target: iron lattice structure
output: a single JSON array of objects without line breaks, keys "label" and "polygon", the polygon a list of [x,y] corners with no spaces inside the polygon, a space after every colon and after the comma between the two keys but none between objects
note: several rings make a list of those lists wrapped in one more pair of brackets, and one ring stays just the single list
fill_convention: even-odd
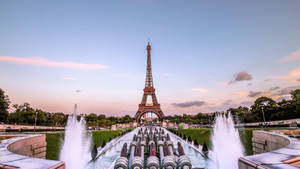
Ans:
[{"label": "iron lattice structure", "polygon": [[[142,116],[147,113],[153,113],[157,115],[160,121],[161,120],[162,120],[164,116],[159,103],[158,103],[153,82],[152,72],[151,59],[151,47],[148,41],[147,50],[147,64],[146,75],[144,92],[142,100],[140,104],[139,105],[138,110],[135,116],[136,121],[139,122]],[[147,98],[149,97],[153,98],[151,99],[152,103],[151,104],[147,104]]]}]

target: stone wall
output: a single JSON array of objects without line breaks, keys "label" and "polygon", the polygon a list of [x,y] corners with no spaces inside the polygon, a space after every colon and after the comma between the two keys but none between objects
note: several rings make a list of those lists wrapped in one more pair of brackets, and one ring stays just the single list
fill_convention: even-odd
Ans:
[{"label": "stone wall", "polygon": [[0,135],[0,140],[2,140],[9,139],[14,137],[18,137],[18,135]]},{"label": "stone wall", "polygon": [[8,150],[14,153],[27,156],[38,158],[45,158],[46,156],[46,147],[47,145],[46,140],[46,136],[44,135],[38,135],[40,136],[26,138],[22,140],[17,141],[13,143],[8,146]]},{"label": "stone wall", "polygon": [[[297,125],[300,126],[300,118],[296,119],[284,120],[273,121],[270,121],[266,122],[266,125],[271,126],[285,126],[296,127]],[[263,122],[257,122],[253,123],[242,123],[235,126],[244,127],[252,127],[261,126],[259,125],[265,123]]]},{"label": "stone wall", "polygon": [[0,132],[33,132],[34,130],[39,131],[63,131],[64,129],[64,127],[60,127],[44,126],[40,126],[24,125],[18,125],[4,124],[0,124]]},{"label": "stone wall", "polygon": [[0,168],[7,169],[15,169],[19,168],[26,169],[65,169],[65,164],[63,161],[49,160],[44,159],[46,155],[46,139],[45,135],[22,135],[24,136],[19,135],[9,139],[1,140],[0,147]]},{"label": "stone wall", "polygon": [[253,132],[253,137],[252,141],[254,153],[255,155],[250,156],[240,157],[238,163],[240,169],[299,169],[298,162],[292,163],[288,163],[285,161],[291,161],[291,159],[296,158],[300,156],[300,141],[294,138],[290,138],[282,133],[276,132],[271,132],[259,130]]},{"label": "stone wall", "polygon": [[264,132],[258,131],[253,131],[253,136],[252,140],[253,152],[254,154],[258,154],[273,151],[279,149],[288,145],[290,142],[288,139],[279,135],[275,135],[271,133]]}]

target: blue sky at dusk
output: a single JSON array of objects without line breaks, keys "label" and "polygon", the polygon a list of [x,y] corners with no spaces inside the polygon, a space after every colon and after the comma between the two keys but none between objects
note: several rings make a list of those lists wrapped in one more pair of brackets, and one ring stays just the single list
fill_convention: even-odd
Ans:
[{"label": "blue sky at dusk", "polygon": [[229,1],[193,0],[189,1],[167,0],[160,1],[154,0],[133,0],[111,1],[89,0],[85,1],[39,0],[28,0],[24,1],[12,0],[0,0],[0,88],[4,89],[9,96],[13,105],[28,102],[34,107],[53,112],[71,112],[76,102],[81,112],[85,112],[112,115],[135,114],[142,97],[146,70],[146,46],[149,38],[152,46],[152,62],[154,81],[158,99],[165,114],[191,113],[221,111],[241,105],[249,106],[257,97],[264,96],[272,97],[275,101],[288,97],[289,91],[300,87],[300,0],[273,0]]}]

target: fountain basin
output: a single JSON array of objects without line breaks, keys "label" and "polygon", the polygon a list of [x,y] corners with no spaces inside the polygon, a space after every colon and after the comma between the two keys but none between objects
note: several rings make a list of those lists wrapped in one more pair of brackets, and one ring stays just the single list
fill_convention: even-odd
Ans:
[{"label": "fountain basin", "polygon": [[253,140],[254,152],[262,154],[258,154],[239,158],[239,169],[250,169],[255,168],[270,169],[298,169],[300,166],[293,165],[293,163],[285,163],[286,160],[289,160],[300,156],[300,141],[294,138],[291,138],[281,133],[276,132],[260,131],[253,131]]},{"label": "fountain basin", "polygon": [[1,140],[0,149],[0,168],[9,169],[21,168],[24,169],[65,169],[65,165],[63,161],[47,160],[43,158],[45,158],[46,144],[45,135],[24,135],[4,140]]},{"label": "fountain basin", "polygon": [[[127,143],[129,152],[130,150],[130,144],[135,133],[136,135],[140,129],[140,127],[139,127],[134,130],[120,137],[115,139],[110,142],[101,150],[100,151],[98,158],[93,162],[89,164],[88,169],[113,169],[115,165],[116,160],[120,157],[121,150],[124,143]],[[163,129],[165,130],[165,134],[169,134],[170,135],[170,139],[172,140],[174,144],[174,148],[177,149],[177,142],[181,142],[183,148],[187,156],[190,158],[193,168],[207,168],[207,161],[206,161],[201,153],[201,151],[194,146],[186,142],[179,137],[168,131],[169,130]],[[146,165],[146,160],[145,163]]]}]

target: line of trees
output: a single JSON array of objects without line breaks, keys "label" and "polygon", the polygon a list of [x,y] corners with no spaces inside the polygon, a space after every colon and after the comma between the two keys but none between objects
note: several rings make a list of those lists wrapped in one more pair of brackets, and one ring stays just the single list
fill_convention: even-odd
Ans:
[{"label": "line of trees", "polygon": [[[35,123],[35,118],[37,118],[36,123],[37,125],[50,126],[65,126],[67,122],[68,115],[61,112],[54,113],[46,112],[40,109],[35,109],[31,107],[29,103],[25,103],[20,105],[16,104],[13,104],[14,112],[8,113],[10,102],[9,97],[5,93],[0,87],[0,122],[9,124],[13,124],[32,125]],[[107,117],[103,114],[97,115],[92,113],[87,115],[83,115],[85,119],[88,126],[93,126],[104,127],[119,123],[127,123],[132,122],[135,120],[128,115],[121,117]]]},{"label": "line of trees", "polygon": [[[254,103],[250,108],[241,106],[237,108],[231,108],[227,110],[227,114],[229,111],[233,116],[235,121],[244,123],[255,122],[263,122],[263,113],[264,111],[266,121],[281,120],[289,119],[300,118],[300,89],[296,89],[298,90],[291,91],[291,99],[289,100],[284,99],[278,102],[275,101],[268,97],[260,97],[256,99]],[[46,112],[40,109],[35,109],[30,106],[30,104],[26,103],[19,105],[17,104],[13,105],[15,111],[11,113],[8,112],[10,102],[9,98],[1,88],[0,91],[0,122],[12,124],[24,124],[33,125],[37,116],[37,125],[54,126],[65,126],[69,115],[60,112],[56,113],[52,113]],[[199,113],[196,115],[189,115],[185,114],[181,115],[166,116],[165,119],[178,124],[182,122],[192,124],[212,124],[217,113],[225,113],[223,112],[215,112],[213,113]],[[93,126],[104,127],[119,123],[126,123],[133,122],[135,118],[133,118],[128,115],[121,117],[107,117],[103,114],[97,115],[92,113],[85,116],[86,121],[88,126]]]},{"label": "line of trees", "polygon": [[201,113],[196,114],[198,115],[186,115],[188,114],[168,116],[167,115],[166,119],[177,124],[182,122],[186,123],[195,124],[212,124],[217,113],[231,113],[236,123],[240,122],[241,123],[260,122],[264,122],[263,115],[264,112],[265,116],[265,120],[268,121],[282,120],[300,118],[300,89],[298,89],[290,92],[291,97],[292,98],[288,100],[284,99],[277,102],[270,98],[265,96],[257,98],[254,103],[250,108],[241,106],[237,108],[230,108],[225,112]]}]

